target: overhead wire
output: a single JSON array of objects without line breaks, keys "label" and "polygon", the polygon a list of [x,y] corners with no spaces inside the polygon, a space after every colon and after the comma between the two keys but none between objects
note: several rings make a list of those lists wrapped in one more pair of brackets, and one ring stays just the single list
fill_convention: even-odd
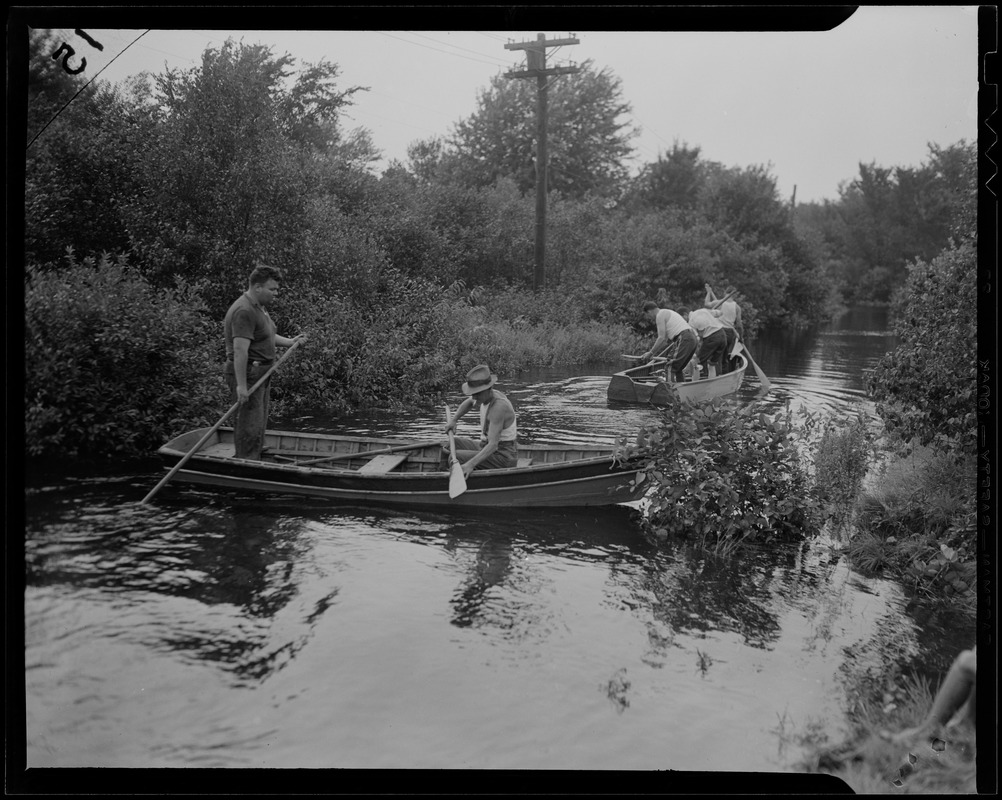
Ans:
[{"label": "overhead wire", "polygon": [[147,29],[138,36],[128,45],[107,63],[70,98],[28,143],[26,146],[26,150],[32,145],[67,107],[106,69],[127,50],[141,38],[147,34],[152,29]]}]

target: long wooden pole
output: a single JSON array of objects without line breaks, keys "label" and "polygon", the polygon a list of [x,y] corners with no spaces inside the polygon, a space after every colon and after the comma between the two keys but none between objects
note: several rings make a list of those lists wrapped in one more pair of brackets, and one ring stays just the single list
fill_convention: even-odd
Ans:
[{"label": "long wooden pole", "polygon": [[[231,406],[224,414],[202,437],[195,445],[139,503],[146,504],[183,466],[205,443],[218,429],[228,417],[236,411],[240,404],[239,400]],[[302,340],[297,339],[286,351],[251,388],[248,393],[249,396],[262,385],[286,358],[292,353]]]}]

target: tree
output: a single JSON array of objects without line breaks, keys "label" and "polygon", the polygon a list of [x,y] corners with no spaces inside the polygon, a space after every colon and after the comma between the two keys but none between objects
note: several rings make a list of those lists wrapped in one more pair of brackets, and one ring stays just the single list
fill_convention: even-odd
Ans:
[{"label": "tree", "polygon": [[[590,60],[583,63],[578,73],[562,76],[549,86],[547,143],[548,155],[547,185],[549,190],[575,197],[582,197],[589,192],[616,194],[627,173],[622,161],[631,153],[630,140],[637,134],[622,117],[631,111],[630,105],[621,99],[621,81],[606,69],[596,72]],[[448,142],[450,149],[438,159],[439,163],[453,162],[449,171],[452,176],[471,186],[488,186],[504,176],[513,179],[521,192],[529,193],[536,184],[536,88],[534,83],[497,75],[478,98],[478,110],[468,118],[459,122]]]},{"label": "tree", "polygon": [[904,440],[936,445],[943,449],[972,454],[976,447],[977,332],[977,298],[976,294],[977,250],[976,208],[973,197],[976,193],[976,157],[972,152],[965,166],[969,200],[960,205],[955,240],[929,262],[919,260],[909,265],[904,292],[900,293],[892,306],[894,331],[900,342],[894,350],[883,357],[868,380],[868,389],[886,426]]},{"label": "tree", "polygon": [[354,203],[365,190],[365,168],[375,153],[365,134],[344,134],[339,117],[360,87],[337,90],[338,66],[323,62],[294,72],[294,58],[274,55],[269,47],[227,41],[220,49],[206,49],[200,66],[185,71],[169,70],[156,78],[155,134],[146,146],[147,167],[143,172],[143,188],[122,207],[137,258],[153,281],[163,283],[177,275],[207,277],[218,297],[226,297],[243,284],[252,265],[258,259],[285,265],[299,262],[310,201],[341,192]]},{"label": "tree", "polygon": [[918,167],[885,167],[872,163],[859,165],[859,176],[840,187],[840,200],[834,207],[840,224],[831,227],[828,238],[835,258],[843,267],[842,281],[848,300],[866,300],[889,301],[894,290],[905,280],[908,264],[917,259],[928,261],[937,255],[949,241],[952,218],[966,189],[963,184],[964,163],[975,149],[963,140],[946,148],[929,144],[930,159]]},{"label": "tree", "polygon": [[631,185],[630,194],[631,203],[636,206],[662,209],[672,206],[683,208],[695,207],[704,177],[703,165],[699,158],[701,148],[679,143],[675,141],[670,152],[659,153],[656,161],[643,166]]},{"label": "tree", "polygon": [[49,57],[58,47],[58,40],[48,31],[32,30],[29,37],[28,140],[25,168],[25,251],[28,262],[53,266],[61,263],[68,247],[85,254],[125,250],[128,246],[128,237],[116,204],[135,182],[136,167],[127,143],[142,134],[143,123],[125,89],[119,91],[100,81],[85,87],[85,80],[68,74]]}]

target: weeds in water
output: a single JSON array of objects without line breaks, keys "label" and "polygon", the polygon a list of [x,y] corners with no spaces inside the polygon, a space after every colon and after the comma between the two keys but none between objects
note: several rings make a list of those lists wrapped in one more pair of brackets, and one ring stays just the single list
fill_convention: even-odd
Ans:
[{"label": "weeds in water", "polygon": [[860,410],[855,416],[847,419],[831,414],[823,418],[804,411],[804,426],[812,443],[813,459],[813,487],[834,534],[848,533],[853,521],[855,504],[870,467],[875,460],[875,441],[867,416]]},{"label": "weeds in water", "polygon": [[847,553],[855,569],[866,573],[891,572],[921,595],[948,598],[967,606],[973,603],[976,577],[976,512],[974,496],[976,487],[976,466],[973,458],[963,458],[920,447],[889,462],[874,488],[860,496],[856,511],[856,533],[848,544]]}]

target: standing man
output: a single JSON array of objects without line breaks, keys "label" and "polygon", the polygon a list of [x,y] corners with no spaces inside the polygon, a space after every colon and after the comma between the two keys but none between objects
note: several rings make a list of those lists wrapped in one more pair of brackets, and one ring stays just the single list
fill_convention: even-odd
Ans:
[{"label": "standing man", "polygon": [[722,362],[726,351],[727,339],[722,323],[707,308],[700,308],[690,312],[685,308],[689,324],[699,336],[700,342],[697,358],[701,369],[705,367],[709,378],[716,377],[721,368]]},{"label": "standing man", "polygon": [[723,361],[724,372],[729,372],[733,370],[733,362],[732,355],[734,347],[739,338],[743,338],[743,327],[740,307],[736,301],[737,291],[731,284],[727,286],[724,299],[718,299],[709,284],[705,284],[706,294],[703,305],[719,318],[724,327],[727,340],[726,349]]},{"label": "standing man", "polygon": [[252,394],[248,393],[251,386],[270,369],[276,358],[276,346],[288,347],[298,340],[305,338],[305,333],[291,339],[276,334],[276,327],[265,309],[275,300],[282,276],[278,268],[258,264],[248,277],[248,289],[231,306],[225,316],[223,324],[227,360],[224,369],[224,374],[231,391],[231,403],[236,402],[240,404],[235,414],[234,431],[236,457],[260,460],[262,452],[267,421],[270,392],[270,378]]},{"label": "standing man", "polygon": [[658,337],[653,347],[640,356],[645,362],[662,352],[670,343],[675,345],[674,355],[668,366],[672,380],[679,383],[684,381],[683,370],[696,351],[698,343],[696,333],[683,316],[672,309],[659,307],[654,301],[647,301],[644,305],[644,311],[655,323],[658,333]]},{"label": "standing man", "polygon": [[[481,434],[479,441],[455,436],[456,458],[462,465],[464,476],[468,477],[473,470],[478,468],[491,469],[517,467],[517,425],[515,412],[510,402],[504,394],[493,388],[498,378],[487,365],[478,365],[468,372],[467,381],[462,384],[462,391],[467,397],[459,406],[451,420],[445,426],[444,432],[455,431],[458,420],[472,408],[476,406],[480,411]],[[442,448],[448,451],[449,445],[447,440]]]}]

